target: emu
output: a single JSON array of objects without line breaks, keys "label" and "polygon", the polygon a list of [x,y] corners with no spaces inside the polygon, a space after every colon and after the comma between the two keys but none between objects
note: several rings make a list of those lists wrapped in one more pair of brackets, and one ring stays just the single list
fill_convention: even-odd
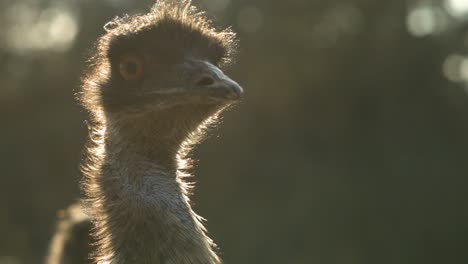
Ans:
[{"label": "emu", "polygon": [[[243,92],[241,86],[224,74],[221,69],[232,61],[237,42],[236,36],[230,29],[218,30],[212,26],[211,21],[188,0],[175,1],[159,0],[147,14],[115,18],[105,26],[106,32],[97,42],[96,51],[82,80],[79,101],[90,114],[89,139],[86,149],[86,158],[82,165],[84,179],[82,187],[85,197],[82,202],[84,210],[92,222],[91,236],[94,241],[90,263],[107,264],[149,263],[198,264],[221,263],[215,243],[210,239],[200,217],[191,208],[189,198],[192,186],[187,180],[191,162],[188,156],[193,146],[200,142],[207,128],[215,125],[219,114],[241,99]],[[57,234],[50,249],[49,263],[62,263],[69,246],[62,245],[70,241]],[[73,232],[69,225],[59,224],[59,232]],[[86,226],[87,219],[82,218],[78,222]]]}]

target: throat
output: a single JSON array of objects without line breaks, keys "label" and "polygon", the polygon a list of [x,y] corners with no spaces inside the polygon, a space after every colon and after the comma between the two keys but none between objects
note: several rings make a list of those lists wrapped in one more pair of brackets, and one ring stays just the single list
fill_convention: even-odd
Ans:
[{"label": "throat", "polygon": [[[198,144],[204,133],[206,127],[216,122],[218,116],[214,112],[206,109],[203,111],[199,109],[185,106],[185,107],[180,106],[175,112],[168,110],[136,116],[127,117],[122,120],[113,116],[107,118],[114,121],[106,123],[106,130],[104,138],[106,139],[105,147],[108,154],[118,154],[122,152],[130,153],[136,156],[132,158],[136,161],[147,161],[165,169],[169,175],[175,175],[177,170],[184,169],[179,162],[184,158],[194,145]],[[125,161],[129,157],[119,157],[120,160]]]},{"label": "throat", "polygon": [[[197,264],[222,263],[214,251],[215,245],[207,235],[199,217],[191,208],[187,194],[186,185],[180,172],[177,159],[181,143],[173,142],[159,138],[141,137],[147,135],[147,131],[141,131],[140,140],[136,141],[125,140],[121,133],[105,131],[100,140],[90,140],[98,143],[93,148],[89,149],[90,158],[84,171],[87,177],[85,191],[91,214],[95,221],[97,247],[96,262],[101,264],[108,263],[114,264],[119,263],[192,263]],[[180,144],[173,148],[167,145],[176,143]]]}]

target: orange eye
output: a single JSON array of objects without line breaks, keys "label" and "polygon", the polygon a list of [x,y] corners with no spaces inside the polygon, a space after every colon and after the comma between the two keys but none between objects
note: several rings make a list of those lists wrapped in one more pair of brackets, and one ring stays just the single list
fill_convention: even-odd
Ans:
[{"label": "orange eye", "polygon": [[125,80],[132,81],[140,80],[143,76],[144,68],[143,60],[139,56],[127,54],[121,57],[119,65],[119,70],[121,75]]}]

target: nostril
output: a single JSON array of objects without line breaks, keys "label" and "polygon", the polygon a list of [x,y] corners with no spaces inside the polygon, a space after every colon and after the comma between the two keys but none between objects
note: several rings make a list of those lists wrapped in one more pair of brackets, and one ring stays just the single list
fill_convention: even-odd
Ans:
[{"label": "nostril", "polygon": [[201,78],[196,84],[200,86],[207,86],[211,85],[215,82],[214,79],[208,76],[205,76]]}]

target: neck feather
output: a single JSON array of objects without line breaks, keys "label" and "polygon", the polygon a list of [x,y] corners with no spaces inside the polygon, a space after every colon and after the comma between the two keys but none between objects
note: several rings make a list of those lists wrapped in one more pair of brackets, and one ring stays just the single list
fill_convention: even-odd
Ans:
[{"label": "neck feather", "polygon": [[88,149],[88,158],[83,167],[83,171],[86,180],[83,186],[86,196],[85,203],[95,223],[95,234],[97,242],[97,250],[94,257],[98,264],[149,263],[190,263],[195,264],[222,263],[214,251],[215,245],[208,236],[199,216],[192,209],[189,203],[188,192],[188,185],[184,180],[185,175],[181,167],[182,161],[177,159],[184,150],[182,141],[171,142],[164,138],[140,130],[139,140],[128,140],[128,133],[122,133],[122,127],[117,128],[104,122],[96,122],[90,137]]}]

